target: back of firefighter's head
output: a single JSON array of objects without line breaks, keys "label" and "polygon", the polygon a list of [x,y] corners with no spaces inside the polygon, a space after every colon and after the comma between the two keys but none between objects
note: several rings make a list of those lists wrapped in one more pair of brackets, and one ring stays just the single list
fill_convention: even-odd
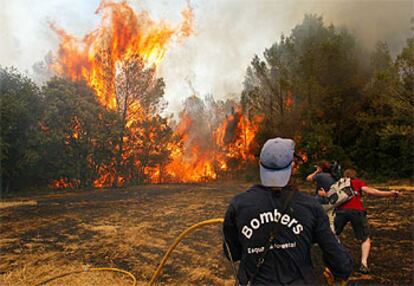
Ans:
[{"label": "back of firefighter's head", "polygon": [[294,157],[295,145],[294,141],[290,139],[282,138],[278,137],[266,141],[261,150],[260,157],[260,177],[262,185],[268,187],[285,187],[288,183],[290,179],[292,172],[293,161]]}]

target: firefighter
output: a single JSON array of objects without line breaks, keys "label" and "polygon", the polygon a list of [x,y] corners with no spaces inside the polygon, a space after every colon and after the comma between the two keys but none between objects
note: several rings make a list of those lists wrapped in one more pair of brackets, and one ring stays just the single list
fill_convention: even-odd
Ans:
[{"label": "firefighter", "polygon": [[294,153],[295,144],[291,139],[275,138],[267,141],[262,148],[260,155],[260,175],[261,183],[253,186],[244,192],[237,195],[232,199],[226,213],[223,228],[225,243],[224,251],[226,256],[234,261],[241,260],[237,276],[240,285],[307,285],[316,283],[316,278],[312,264],[310,251],[313,243],[319,244],[323,255],[323,260],[334,276],[341,279],[347,279],[351,274],[353,267],[352,257],[338,241],[330,229],[327,217],[316,199],[308,195],[298,192],[292,177],[292,170],[295,170]]}]

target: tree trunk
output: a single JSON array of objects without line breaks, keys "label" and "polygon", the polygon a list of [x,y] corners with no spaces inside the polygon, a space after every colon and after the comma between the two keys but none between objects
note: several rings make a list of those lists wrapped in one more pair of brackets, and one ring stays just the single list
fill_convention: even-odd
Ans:
[{"label": "tree trunk", "polygon": [[119,143],[119,149],[117,154],[116,155],[116,160],[115,173],[114,180],[112,186],[113,187],[118,187],[118,182],[120,170],[122,162],[122,158],[123,150],[124,145],[123,140],[125,132],[126,124],[127,110],[128,112],[127,105],[128,101],[128,97],[129,96],[125,95],[123,110],[122,115],[122,120],[120,124],[120,131],[119,140],[118,145]]},{"label": "tree trunk", "polygon": [[120,129],[120,134],[118,143],[119,145],[119,149],[116,155],[116,159],[115,174],[113,183],[112,187],[118,187],[118,183],[119,173],[121,165],[123,149],[123,142],[125,123],[124,125],[124,120],[122,120],[122,125]]}]

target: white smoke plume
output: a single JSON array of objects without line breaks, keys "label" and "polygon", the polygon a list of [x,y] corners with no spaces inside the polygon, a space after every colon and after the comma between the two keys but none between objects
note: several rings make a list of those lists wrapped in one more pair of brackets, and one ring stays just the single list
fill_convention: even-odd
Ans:
[{"label": "white smoke plume", "polygon": [[[305,13],[322,15],[325,23],[337,26],[345,26],[356,36],[359,43],[368,50],[372,49],[378,40],[387,41],[393,55],[397,54],[405,44],[405,40],[412,35],[413,1],[337,0],[316,1],[282,0],[252,0],[208,1],[194,0],[190,3],[194,7],[195,20],[194,35],[184,43],[170,48],[160,69],[160,73],[166,80],[166,95],[171,111],[179,112],[184,100],[193,93],[185,79],[191,77],[193,87],[203,96],[207,94],[213,94],[215,98],[227,98],[240,94],[246,69],[255,53],[260,55],[284,34],[288,35],[294,26],[301,23]],[[54,21],[66,30],[80,36],[93,29],[100,19],[93,13],[99,4],[99,0],[88,1],[78,0],[46,0],[42,1],[18,0],[11,1],[0,0],[0,38],[2,42],[0,46],[0,65],[7,66],[14,65],[23,71],[27,70],[32,73],[32,65],[45,57],[50,50],[54,51],[57,46],[57,38],[48,26],[48,21]],[[173,23],[179,21],[181,9],[187,5],[185,0],[171,1],[140,1],[130,0],[135,7],[147,9],[156,19],[163,18]]]}]

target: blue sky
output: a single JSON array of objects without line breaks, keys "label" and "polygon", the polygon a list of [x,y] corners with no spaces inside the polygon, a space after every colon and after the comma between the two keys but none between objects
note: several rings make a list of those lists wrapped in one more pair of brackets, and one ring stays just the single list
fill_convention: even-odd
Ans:
[{"label": "blue sky", "polygon": [[[160,67],[160,76],[164,77],[167,86],[165,96],[169,103],[171,111],[179,111],[182,101],[192,93],[185,79],[190,79],[201,96],[211,93],[216,98],[224,98],[236,96],[241,92],[245,71],[255,53],[261,55],[263,51],[280,38],[282,32],[287,35],[293,27],[301,22],[305,13],[315,13],[323,16],[326,24],[332,23],[336,26],[345,25],[356,35],[365,48],[371,49],[377,40],[387,40],[393,51],[399,51],[410,34],[410,21],[413,9],[413,1],[330,0],[322,1],[290,0],[216,0],[192,0],[195,17],[195,34],[181,45],[172,45]],[[48,21],[53,21],[71,33],[80,36],[94,28],[101,20],[94,13],[99,4],[100,0],[0,0],[0,66],[15,66],[21,70],[31,71],[32,64],[42,59],[48,51],[55,51],[58,43],[56,37],[48,25]],[[130,3],[139,9],[147,9],[155,19],[164,19],[173,24],[180,23],[180,12],[187,5],[185,0],[168,1],[164,0],[131,0]]]}]

